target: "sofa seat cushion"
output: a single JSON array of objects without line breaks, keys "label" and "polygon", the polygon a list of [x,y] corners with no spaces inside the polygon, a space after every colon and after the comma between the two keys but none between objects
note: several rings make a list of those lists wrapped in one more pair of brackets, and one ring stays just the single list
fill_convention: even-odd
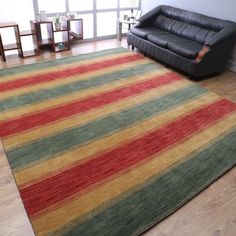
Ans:
[{"label": "sofa seat cushion", "polygon": [[147,39],[148,34],[159,34],[165,31],[160,30],[155,27],[151,27],[139,28],[134,27],[132,28],[131,28],[130,32],[135,35],[144,39]]},{"label": "sofa seat cushion", "polygon": [[161,31],[161,33],[157,33],[153,34],[153,33],[148,34],[147,39],[151,42],[159,46],[166,48],[168,48],[168,43],[173,42],[173,43],[176,42],[183,41],[184,39],[176,35],[165,31]]},{"label": "sofa seat cushion", "polygon": [[169,42],[168,44],[168,48],[172,51],[178,54],[188,58],[190,59],[194,59],[196,58],[198,54],[201,50],[203,46],[203,45],[200,44],[196,42],[188,40],[184,40],[184,38],[182,41],[174,42]]}]

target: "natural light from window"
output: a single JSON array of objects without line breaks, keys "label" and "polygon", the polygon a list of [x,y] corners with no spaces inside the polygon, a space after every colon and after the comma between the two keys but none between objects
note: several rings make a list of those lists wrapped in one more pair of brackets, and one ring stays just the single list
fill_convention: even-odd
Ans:
[{"label": "natural light from window", "polygon": [[96,1],[97,7],[97,9],[112,9],[117,8],[117,0],[98,0]]},{"label": "natural light from window", "polygon": [[82,11],[93,10],[93,0],[69,0],[69,10],[72,11]]},{"label": "natural light from window", "polygon": [[54,13],[65,12],[66,10],[65,0],[58,0],[54,1],[46,0],[38,0],[38,3],[39,11],[46,11],[46,13]]},{"label": "natural light from window", "polygon": [[[140,0],[22,0],[18,1],[14,0],[6,0],[8,1],[1,0],[0,18],[0,22],[15,21],[18,23],[20,30],[30,30],[30,20],[35,19],[35,14],[39,14],[41,11],[45,11],[47,16],[51,19],[59,13],[62,16],[66,16],[70,12],[74,12],[77,18],[83,18],[83,40],[92,39],[96,39],[113,37],[116,35],[117,27],[117,19],[121,18],[125,15],[130,15],[130,8],[139,8],[140,4]],[[15,42],[14,33],[8,30],[3,31],[2,38],[10,43]],[[31,44],[24,39],[24,48]],[[46,35],[48,30],[45,28],[42,33]],[[128,31],[125,28],[123,32]],[[15,8],[12,8],[13,4]],[[136,11],[134,10],[134,16]],[[73,27],[72,23],[71,27]]]}]

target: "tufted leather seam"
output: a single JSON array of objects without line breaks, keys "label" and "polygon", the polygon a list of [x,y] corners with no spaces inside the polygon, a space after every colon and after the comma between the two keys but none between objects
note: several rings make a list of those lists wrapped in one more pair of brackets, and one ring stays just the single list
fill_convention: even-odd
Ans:
[{"label": "tufted leather seam", "polygon": [[204,38],[204,43],[205,45],[207,35],[211,32],[209,29]]},{"label": "tufted leather seam", "polygon": [[187,24],[195,26],[208,30],[216,32],[216,33],[222,30],[225,27],[217,27],[220,29],[217,31],[213,29],[216,28],[212,26],[212,24],[211,22],[209,27],[206,27],[202,25],[201,24],[196,22],[195,25],[192,21],[191,23],[187,21],[186,21],[179,16],[176,16],[174,17],[165,11],[164,12],[162,8],[161,10],[161,15],[162,15],[167,18],[169,18],[173,20],[177,20],[181,22],[187,23]]},{"label": "tufted leather seam", "polygon": [[[195,37],[195,41],[198,42],[197,37],[198,33],[203,29],[200,28],[196,34]],[[203,40],[202,45],[204,42]]]}]

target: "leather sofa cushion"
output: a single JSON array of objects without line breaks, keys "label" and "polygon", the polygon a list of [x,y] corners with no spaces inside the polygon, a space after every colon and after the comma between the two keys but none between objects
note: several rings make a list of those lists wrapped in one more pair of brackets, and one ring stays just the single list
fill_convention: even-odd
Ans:
[{"label": "leather sofa cushion", "polygon": [[200,44],[189,40],[185,40],[183,39],[182,41],[177,43],[175,42],[169,42],[168,44],[168,48],[172,51],[178,54],[188,58],[190,59],[194,59],[196,58],[198,54],[201,50],[203,46],[203,45]]},{"label": "leather sofa cushion", "polygon": [[152,27],[138,28],[134,27],[132,28],[131,28],[130,32],[135,35],[144,39],[147,39],[148,34],[152,33],[153,34],[158,34],[164,31],[157,29],[156,27]]},{"label": "leather sofa cushion", "polygon": [[186,39],[182,38],[179,36],[164,31],[160,31],[159,33],[154,34],[152,33],[147,35],[147,39],[151,42],[161,47],[167,48],[176,53],[188,58],[192,59],[196,58],[196,57],[202,48],[204,46],[196,42]]},{"label": "leather sofa cushion", "polygon": [[215,35],[218,32],[209,29],[203,28],[189,23],[178,21],[180,20],[169,18],[163,15],[159,15],[156,19],[153,24],[153,26],[166,31],[176,34],[183,37],[197,42],[203,44]]},{"label": "leather sofa cushion", "polygon": [[174,34],[173,34],[163,31],[162,30],[160,34],[148,34],[147,39],[151,42],[159,46],[166,48],[168,48],[168,43],[173,42],[180,42],[184,40],[184,39]]}]

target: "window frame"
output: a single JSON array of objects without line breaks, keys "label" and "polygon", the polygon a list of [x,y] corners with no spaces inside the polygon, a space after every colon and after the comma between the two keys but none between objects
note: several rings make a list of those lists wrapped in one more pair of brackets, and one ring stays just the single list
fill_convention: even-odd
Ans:
[{"label": "window frame", "polygon": [[[115,38],[116,36],[116,34],[104,36],[98,36],[97,33],[97,13],[116,12],[117,18],[117,19],[120,18],[120,12],[123,11],[130,11],[131,9],[132,8],[121,8],[120,5],[120,0],[117,0],[117,6],[116,8],[102,9],[97,9],[97,0],[93,0],[93,8],[92,10],[80,11],[74,11],[72,12],[76,12],[77,15],[89,14],[93,15],[93,38],[85,39],[81,40],[84,41],[93,41],[103,39]],[[65,10],[67,11],[63,12],[47,13],[47,16],[50,17],[54,17],[58,14],[59,16],[63,16],[67,15],[68,12],[70,12],[69,4],[69,0],[64,0],[65,2]],[[34,11],[35,15],[38,14],[39,14],[38,0],[32,0],[33,2]],[[137,0],[139,1],[139,6],[132,9],[137,10],[140,10],[141,8],[141,0]]]}]

